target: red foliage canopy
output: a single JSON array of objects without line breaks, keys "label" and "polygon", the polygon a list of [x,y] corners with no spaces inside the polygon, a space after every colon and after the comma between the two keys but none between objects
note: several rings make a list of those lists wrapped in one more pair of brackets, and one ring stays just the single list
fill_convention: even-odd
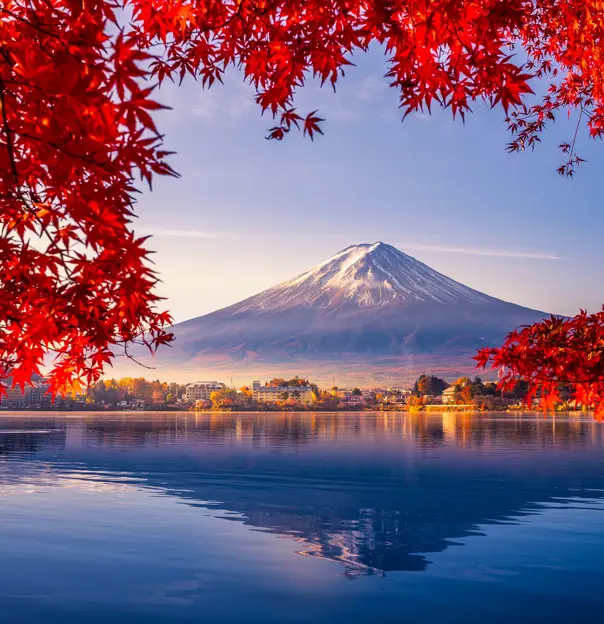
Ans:
[{"label": "red foliage canopy", "polygon": [[[138,177],[150,184],[154,175],[173,175],[152,113],[162,106],[152,98],[153,87],[166,79],[181,80],[189,74],[210,87],[231,64],[242,69],[245,79],[256,87],[258,104],[277,119],[268,136],[279,140],[295,126],[311,137],[322,130],[316,112],[301,116],[294,107],[294,95],[310,75],[335,85],[355,52],[377,42],[387,51],[389,83],[400,92],[402,115],[437,104],[463,117],[476,99],[503,107],[515,137],[510,149],[533,147],[546,123],[561,109],[577,109],[593,137],[604,133],[603,2],[595,0],[0,0],[0,313],[0,378],[11,372],[15,384],[26,384],[50,354],[55,358],[50,376],[52,392],[64,392],[77,382],[94,383],[116,350],[140,340],[153,349],[168,341],[169,314],[157,311],[156,280],[143,239],[134,236],[132,224]],[[530,77],[544,78],[551,85],[544,99],[526,103]],[[570,174],[577,161],[573,143],[562,146],[568,157],[560,172]],[[513,57],[514,46],[523,48]]]},{"label": "red foliage canopy", "polygon": [[563,387],[571,391],[571,398],[577,406],[596,407],[595,415],[598,420],[604,420],[604,311],[589,315],[583,312],[572,318],[553,317],[535,325],[519,329],[511,333],[502,348],[482,350],[475,359],[485,368],[489,363],[501,373],[500,388],[512,391],[519,379],[530,382],[525,401],[530,405],[537,396],[543,408],[548,410],[561,400],[560,392]]}]

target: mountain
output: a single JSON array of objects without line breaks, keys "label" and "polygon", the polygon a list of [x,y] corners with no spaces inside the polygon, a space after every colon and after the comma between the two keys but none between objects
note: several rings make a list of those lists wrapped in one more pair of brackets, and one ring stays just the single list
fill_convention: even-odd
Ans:
[{"label": "mountain", "polygon": [[417,373],[427,370],[444,374],[468,373],[475,369],[471,357],[479,347],[499,344],[508,332],[520,325],[534,322],[547,315],[484,294],[447,277],[384,242],[350,246],[302,275],[234,305],[174,326],[175,341],[172,348],[163,351],[158,360],[159,367],[179,371],[209,371],[244,378],[265,374],[294,372],[355,383],[407,381]]}]

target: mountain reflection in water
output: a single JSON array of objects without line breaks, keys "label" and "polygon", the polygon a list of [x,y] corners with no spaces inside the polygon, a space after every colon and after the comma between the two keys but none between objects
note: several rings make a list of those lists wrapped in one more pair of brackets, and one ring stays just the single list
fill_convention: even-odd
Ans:
[{"label": "mountain reflection in water", "polygon": [[570,506],[578,498],[601,499],[604,494],[604,429],[587,416],[500,415],[371,413],[341,414],[211,414],[192,415],[152,414],[0,417],[0,492],[63,486],[74,479],[81,484],[118,487],[125,484],[178,499],[190,505],[225,512],[223,518],[297,540],[296,550],[301,554],[341,561],[349,575],[425,570],[430,564],[430,555],[444,550],[469,536],[480,535],[480,526],[519,521],[520,517],[536,513],[552,502]]}]

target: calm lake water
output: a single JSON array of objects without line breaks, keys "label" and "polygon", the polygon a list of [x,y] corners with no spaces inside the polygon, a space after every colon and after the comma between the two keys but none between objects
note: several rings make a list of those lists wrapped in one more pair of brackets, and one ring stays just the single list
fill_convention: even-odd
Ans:
[{"label": "calm lake water", "polygon": [[231,414],[223,415],[127,414],[49,416],[4,414],[0,416],[0,619],[1,623],[74,623],[265,622],[582,622],[601,621],[604,605],[604,428],[585,416],[427,414]]}]

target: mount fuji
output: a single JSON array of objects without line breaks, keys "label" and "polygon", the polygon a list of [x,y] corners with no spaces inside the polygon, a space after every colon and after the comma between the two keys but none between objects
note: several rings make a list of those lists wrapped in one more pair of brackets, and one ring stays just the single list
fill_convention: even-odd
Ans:
[{"label": "mount fuji", "polygon": [[293,372],[310,375],[316,379],[336,377],[348,383],[400,382],[410,380],[418,372],[437,372],[450,375],[474,372],[472,357],[478,348],[500,344],[507,334],[518,326],[541,320],[546,314],[491,297],[449,278],[388,244],[378,242],[350,246],[300,276],[227,308],[174,325],[174,346],[160,353],[156,362],[160,367],[182,372],[202,370],[234,375],[238,378]]}]

